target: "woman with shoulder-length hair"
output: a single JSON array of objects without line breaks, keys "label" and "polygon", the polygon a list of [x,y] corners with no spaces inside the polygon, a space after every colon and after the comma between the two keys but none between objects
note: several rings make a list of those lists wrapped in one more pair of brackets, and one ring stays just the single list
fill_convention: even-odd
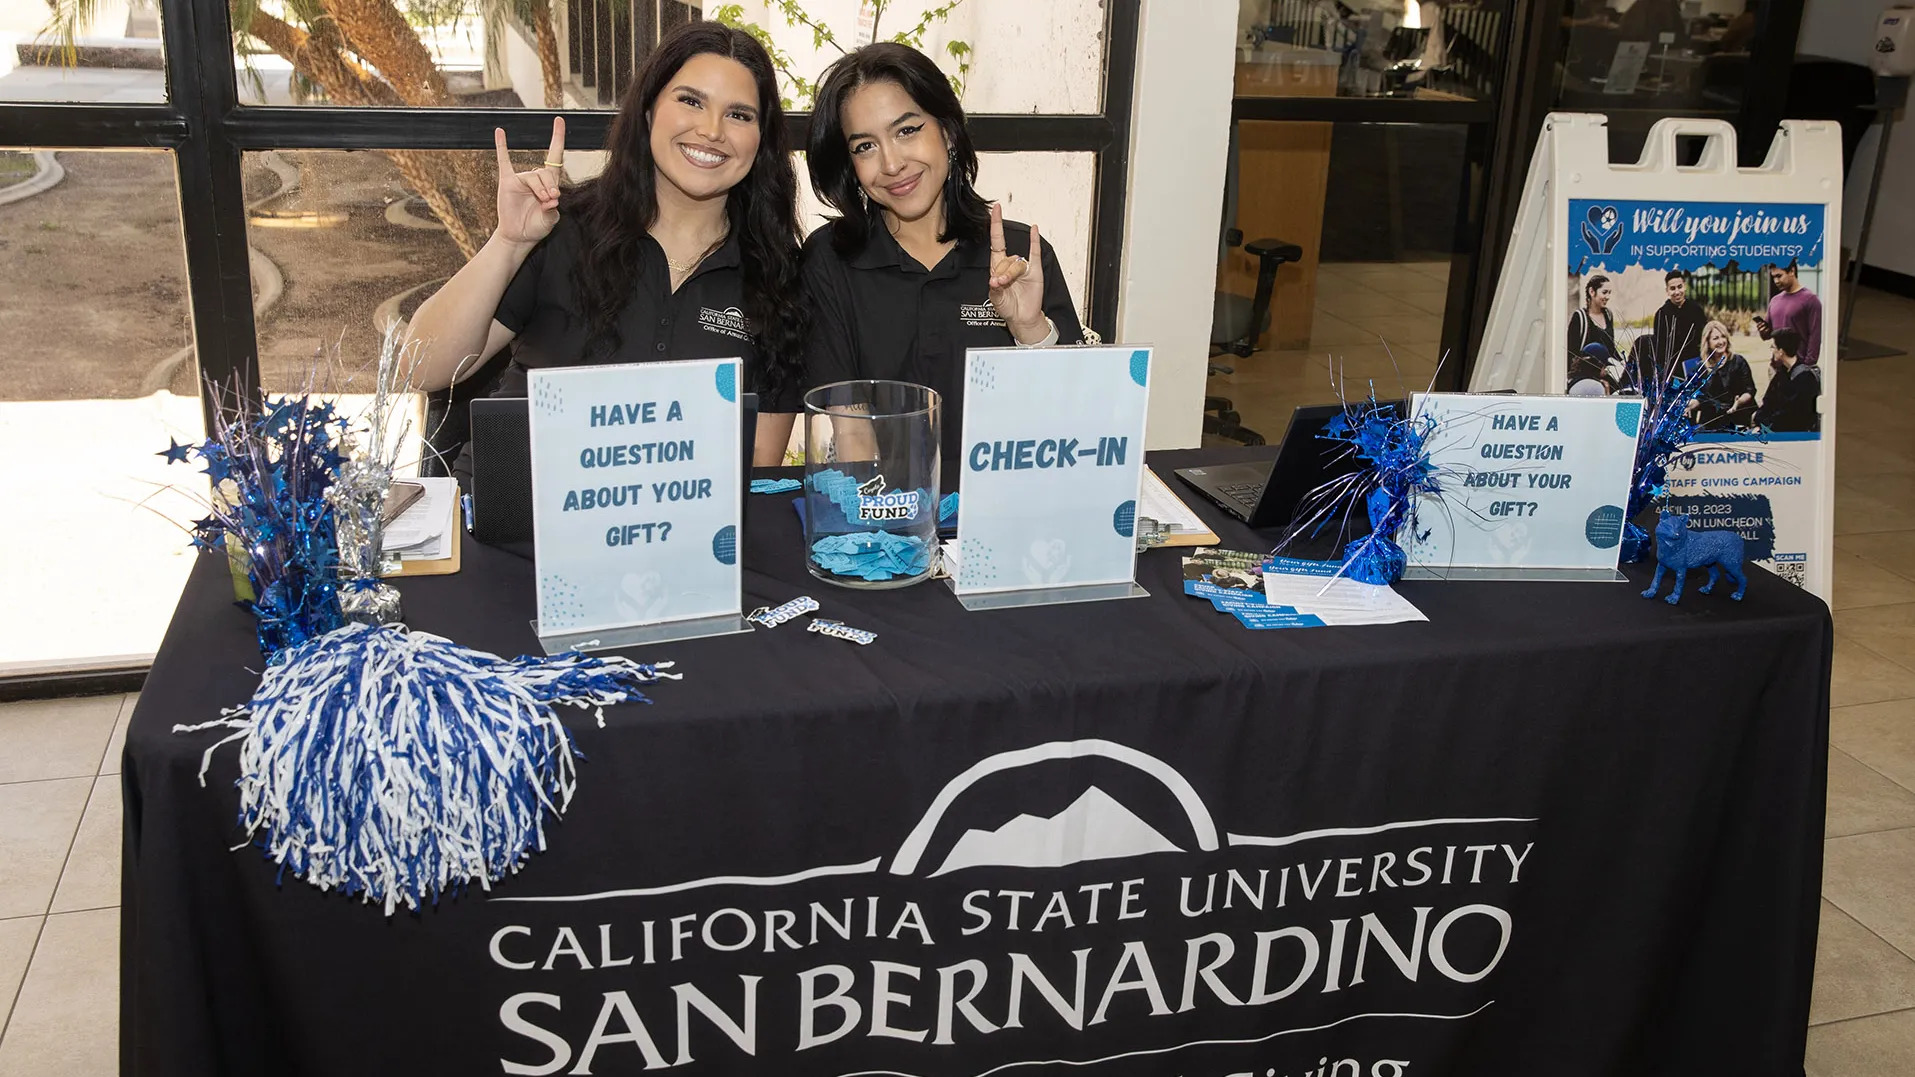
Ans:
[{"label": "woman with shoulder-length hair", "polygon": [[1711,320],[1704,328],[1701,368],[1685,377],[1693,386],[1695,379],[1701,379],[1696,396],[1687,402],[1686,409],[1698,426],[1711,430],[1726,429],[1742,424],[1755,409],[1756,390],[1750,366],[1745,358],[1733,352],[1730,331],[1721,320]]},{"label": "woman with shoulder-length hair", "polygon": [[[445,387],[470,373],[510,343],[513,357],[494,395],[524,396],[527,370],[537,367],[658,360],[740,357],[763,412],[795,411],[805,327],[800,294],[795,172],[790,161],[774,70],[763,46],[746,33],[714,22],[692,22],[669,33],[637,72],[610,131],[607,163],[598,177],[561,191],[565,123],[557,118],[543,167],[515,174],[502,130],[495,132],[499,166],[498,227],[480,252],[415,313],[409,335],[421,345],[417,381],[430,390]],[[759,460],[775,463],[783,444],[760,438]]]},{"label": "woman with shoulder-length hair", "polygon": [[808,167],[815,192],[838,216],[806,239],[803,278],[814,308],[806,365],[806,385],[865,378],[904,380],[932,387],[943,396],[944,454],[947,474],[957,462],[966,348],[1078,344],[1085,338],[1055,254],[1036,226],[1003,220],[1000,206],[985,201],[974,188],[979,164],[960,104],[946,77],[928,57],[902,44],[878,42],[841,57],[825,72],[817,93],[808,146]]}]

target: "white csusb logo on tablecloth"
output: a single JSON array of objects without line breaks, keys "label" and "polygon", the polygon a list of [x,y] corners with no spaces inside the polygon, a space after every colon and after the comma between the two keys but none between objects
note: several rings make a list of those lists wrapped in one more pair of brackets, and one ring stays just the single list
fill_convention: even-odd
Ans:
[{"label": "white csusb logo on tablecloth", "polygon": [[1007,323],[990,302],[979,304],[959,304],[959,319],[966,327],[1006,327]]},{"label": "white csusb logo on tablecloth", "polygon": [[708,331],[741,340],[749,340],[751,334],[748,320],[740,308],[730,307],[720,310],[706,307],[699,310],[698,321],[701,327]]},{"label": "white csusb logo on tablecloth", "polygon": [[[1510,909],[1537,831],[1531,816],[1410,819],[1265,836],[1223,833],[1191,781],[1161,759],[1107,739],[1040,743],[983,758],[946,782],[890,855],[775,874],[741,872],[585,894],[493,897],[486,907],[511,919],[491,930],[484,957],[513,985],[496,1012],[507,1036],[505,1073],[620,1072],[703,1063],[696,1073],[783,1073],[801,1059],[812,1073],[995,1073],[1060,1064],[1089,1067],[1201,1045],[1236,1047],[1270,1063],[1340,1054],[1351,1042],[1323,1031],[1364,1018],[1369,1056],[1335,1072],[1395,1077],[1444,1060],[1417,1056],[1435,1046],[1423,1028],[1470,1019],[1487,1008],[1515,930]],[[881,834],[891,814],[879,814],[842,834]],[[866,1069],[874,1049],[886,1052],[886,1067]],[[1201,1008],[1203,1028],[1177,1017]]]}]

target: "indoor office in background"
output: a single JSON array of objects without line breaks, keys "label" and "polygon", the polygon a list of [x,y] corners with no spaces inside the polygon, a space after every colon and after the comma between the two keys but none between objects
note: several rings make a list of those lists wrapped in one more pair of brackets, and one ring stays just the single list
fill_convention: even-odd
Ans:
[{"label": "indoor office in background", "polygon": [[[1462,384],[1484,319],[1538,124],[1549,111],[1595,111],[1609,116],[1611,160],[1634,161],[1654,121],[1672,115],[1727,119],[1739,126],[1743,164],[1758,162],[1782,116],[1824,116],[1812,103],[1786,99],[1801,3],[1763,0],[1568,0],[1544,5],[1366,0],[1326,5],[1309,0],[1239,0],[1228,172],[1204,431],[1215,440],[1255,441],[1280,436],[1295,406]],[[1256,304],[1259,269],[1276,271],[1267,304]],[[1813,99],[1813,79],[1799,86],[1798,97]]]}]

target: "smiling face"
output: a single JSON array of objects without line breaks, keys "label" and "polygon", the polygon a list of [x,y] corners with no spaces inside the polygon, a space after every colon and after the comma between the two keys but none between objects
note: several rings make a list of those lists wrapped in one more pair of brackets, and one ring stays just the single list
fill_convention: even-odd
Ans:
[{"label": "smiling face", "polygon": [[760,108],[756,82],[747,67],[727,57],[706,53],[692,57],[671,78],[652,105],[650,120],[650,150],[662,182],[695,201],[721,196],[748,174],[760,143]]},{"label": "smiling face", "polygon": [[1710,325],[1705,332],[1704,345],[1704,352],[1712,358],[1727,353],[1729,348],[1729,340],[1725,331],[1721,326]]},{"label": "smiling face", "polygon": [[841,110],[841,121],[856,177],[867,197],[901,222],[913,222],[941,212],[943,188],[951,167],[949,144],[940,126],[897,83],[886,81],[867,83],[848,96]]},{"label": "smiling face", "polygon": [[1669,300],[1678,307],[1682,306],[1686,300],[1686,278],[1679,276],[1667,278],[1666,285],[1666,292]]},{"label": "smiling face", "polygon": [[1595,311],[1602,311],[1606,309],[1613,295],[1613,286],[1608,281],[1590,291],[1590,308]]}]

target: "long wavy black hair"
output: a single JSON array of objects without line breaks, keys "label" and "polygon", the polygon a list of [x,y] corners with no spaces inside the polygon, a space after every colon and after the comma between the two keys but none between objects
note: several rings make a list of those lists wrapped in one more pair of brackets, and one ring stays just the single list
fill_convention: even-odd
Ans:
[{"label": "long wavy black hair", "polygon": [[561,204],[580,227],[583,253],[572,275],[588,330],[587,350],[615,351],[620,341],[616,319],[629,300],[641,262],[638,251],[658,215],[656,166],[651,150],[651,109],[674,75],[693,57],[709,53],[733,59],[751,72],[758,88],[759,147],[747,175],[728,192],[726,209],[731,233],[739,241],[746,313],[760,358],[758,390],[772,394],[795,378],[801,361],[807,318],[801,298],[795,172],[791,161],[774,68],[763,46],[746,32],[716,22],[694,21],[670,31],[641,66],[626,93],[607,140],[608,161],[601,174],[566,193]]},{"label": "long wavy black hair", "polygon": [[869,241],[875,229],[883,226],[881,211],[869,203],[858,180],[845,137],[842,109],[853,92],[869,83],[889,81],[899,86],[942,129],[950,148],[950,169],[942,191],[943,217],[939,241],[989,242],[989,205],[975,190],[979,159],[965,124],[964,112],[946,76],[929,58],[909,46],[889,41],[863,46],[839,59],[828,68],[817,91],[808,144],[808,168],[815,194],[840,215],[833,236],[833,245],[842,258],[856,256]]}]

